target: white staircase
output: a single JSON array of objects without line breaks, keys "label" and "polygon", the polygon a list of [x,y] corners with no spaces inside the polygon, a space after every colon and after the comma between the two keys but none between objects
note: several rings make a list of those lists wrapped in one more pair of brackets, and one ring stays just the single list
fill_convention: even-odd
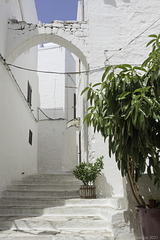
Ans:
[{"label": "white staircase", "polygon": [[[119,239],[114,237],[113,222],[113,216],[121,218],[123,212],[121,208],[121,199],[79,199],[79,187],[81,183],[70,173],[62,174],[40,174],[27,177],[22,181],[16,182],[3,193],[3,198],[0,199],[0,239],[13,240],[13,239],[18,240],[24,239],[29,240],[38,240],[36,239],[45,240],[110,240]],[[130,238],[121,238],[124,239],[130,240]]]}]

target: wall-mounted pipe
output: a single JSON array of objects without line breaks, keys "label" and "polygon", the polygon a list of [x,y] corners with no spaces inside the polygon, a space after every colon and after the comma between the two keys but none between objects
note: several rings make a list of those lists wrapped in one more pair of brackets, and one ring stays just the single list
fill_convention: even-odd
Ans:
[{"label": "wall-mounted pipe", "polygon": [[85,17],[84,14],[84,0],[82,0],[82,20],[83,22]]},{"label": "wall-mounted pipe", "polygon": [[19,4],[20,11],[22,19],[23,22],[24,20],[24,16],[22,7],[22,3],[21,0],[18,0]]}]

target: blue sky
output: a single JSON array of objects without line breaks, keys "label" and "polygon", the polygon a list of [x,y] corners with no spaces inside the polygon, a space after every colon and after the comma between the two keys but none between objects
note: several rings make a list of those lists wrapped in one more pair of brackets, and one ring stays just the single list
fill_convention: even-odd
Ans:
[{"label": "blue sky", "polygon": [[37,11],[38,17],[40,21],[46,23],[50,23],[51,21],[58,20],[66,21],[69,20],[76,20],[77,12],[78,0],[35,0]]}]

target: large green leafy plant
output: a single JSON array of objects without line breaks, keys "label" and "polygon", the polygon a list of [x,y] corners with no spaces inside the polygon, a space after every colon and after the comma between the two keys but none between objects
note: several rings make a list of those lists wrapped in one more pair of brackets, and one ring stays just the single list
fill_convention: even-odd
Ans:
[{"label": "large green leafy plant", "polygon": [[76,166],[76,169],[73,170],[73,173],[76,178],[82,181],[84,185],[89,185],[93,184],[98,175],[101,175],[101,172],[103,168],[103,156],[100,156],[102,157],[96,159],[95,163],[89,163],[83,162]]},{"label": "large green leafy plant", "polygon": [[154,184],[159,186],[160,182],[160,163],[159,159],[160,145],[160,35],[149,35],[153,38],[146,46],[152,45],[152,50],[148,57],[141,66],[132,66],[128,64],[113,66],[108,66],[103,74],[101,82],[93,85],[91,84],[81,92],[83,93],[87,91],[87,99],[90,104],[85,120],[88,126],[93,125],[95,131],[100,132],[105,139],[109,138],[109,155],[115,154],[115,159],[118,167],[121,171],[122,176],[128,175],[129,180],[134,194],[139,205],[146,207],[145,203],[139,192],[136,183],[146,170],[150,179],[154,178]]}]

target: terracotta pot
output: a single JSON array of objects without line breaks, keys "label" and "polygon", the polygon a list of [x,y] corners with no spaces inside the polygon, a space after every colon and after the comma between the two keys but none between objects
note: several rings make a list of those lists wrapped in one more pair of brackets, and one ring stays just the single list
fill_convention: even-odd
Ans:
[{"label": "terracotta pot", "polygon": [[82,185],[80,188],[80,197],[82,198],[91,199],[96,198],[96,187],[93,185]]},{"label": "terracotta pot", "polygon": [[160,240],[160,209],[150,209],[138,208],[139,217],[140,221],[141,230],[142,234],[142,239],[145,240],[149,240],[153,239],[156,240]]}]

